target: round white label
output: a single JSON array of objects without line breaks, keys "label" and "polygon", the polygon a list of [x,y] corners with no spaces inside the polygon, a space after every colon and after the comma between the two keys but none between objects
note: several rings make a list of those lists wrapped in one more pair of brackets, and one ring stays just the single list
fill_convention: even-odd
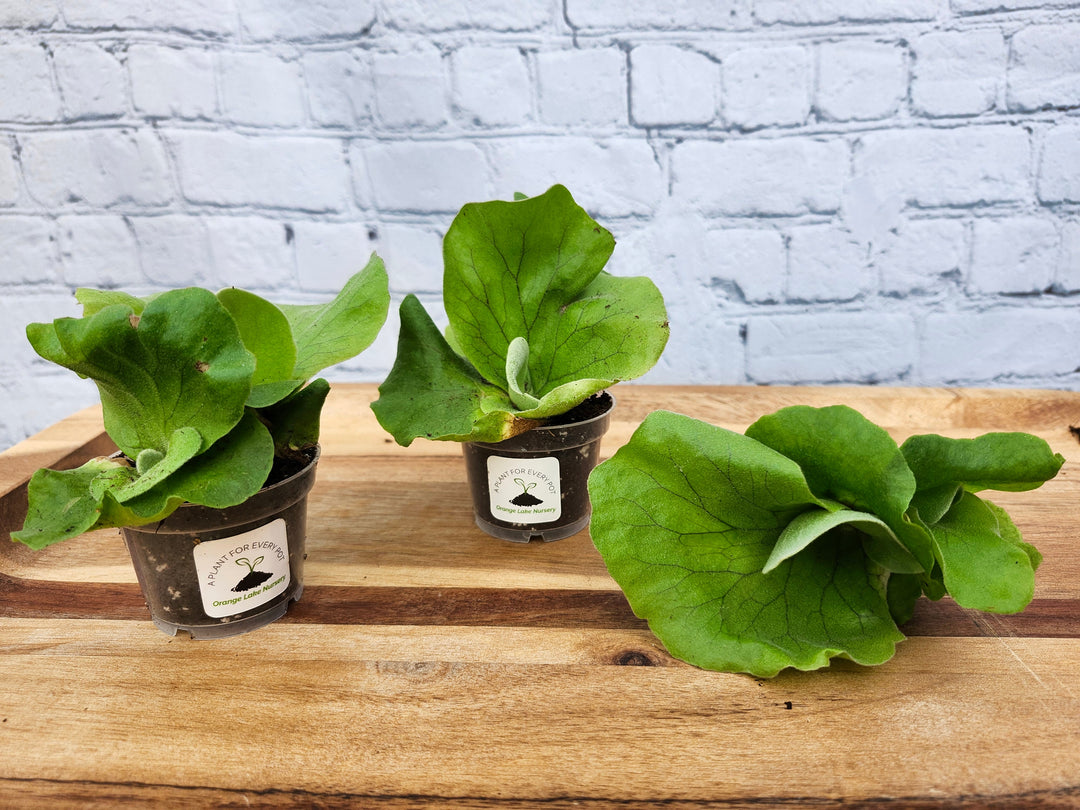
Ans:
[{"label": "round white label", "polygon": [[490,511],[495,518],[514,523],[544,523],[556,520],[561,516],[561,489],[559,460],[554,457],[524,459],[489,456],[487,462]]},{"label": "round white label", "polygon": [[222,618],[246,611],[266,603],[286,590],[291,582],[286,523],[280,518],[270,523],[239,535],[200,543],[193,548],[204,612],[210,617]]}]

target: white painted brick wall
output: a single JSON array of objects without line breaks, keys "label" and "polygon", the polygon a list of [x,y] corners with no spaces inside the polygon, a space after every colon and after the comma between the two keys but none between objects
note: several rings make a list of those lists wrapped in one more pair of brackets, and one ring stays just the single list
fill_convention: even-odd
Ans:
[{"label": "white painted brick wall", "polygon": [[[669,302],[672,339],[650,382],[953,384],[1080,388],[1080,0],[414,0],[0,0],[0,337],[0,448],[95,400],[94,387],[36,358],[24,339],[24,322],[75,314],[74,288],[91,285],[145,292],[187,284],[246,287],[282,301],[320,301],[378,250],[388,264],[394,298],[418,292],[441,324],[441,239],[454,213],[466,202],[540,191],[562,181],[618,238],[612,272],[651,274]],[[395,312],[371,350],[331,372],[331,379],[382,380],[393,360],[398,320]]]}]

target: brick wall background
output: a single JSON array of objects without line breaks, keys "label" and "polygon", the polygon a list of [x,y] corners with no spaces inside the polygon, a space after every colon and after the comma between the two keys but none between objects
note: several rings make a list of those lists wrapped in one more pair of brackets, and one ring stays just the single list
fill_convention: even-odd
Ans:
[{"label": "brick wall background", "polygon": [[[618,238],[612,272],[652,275],[669,301],[673,338],[650,382],[1080,386],[1080,1],[1045,0],[306,0],[0,0],[0,448],[97,399],[93,387],[37,359],[23,337],[24,323],[78,313],[71,293],[78,286],[120,287],[136,293],[191,284],[246,287],[279,301],[320,301],[377,250],[387,261],[396,304],[408,291],[437,306],[441,279],[440,238],[457,208],[469,201],[538,193],[560,181]],[[381,380],[393,360],[397,318],[392,316],[374,348],[332,373],[331,380]]]}]

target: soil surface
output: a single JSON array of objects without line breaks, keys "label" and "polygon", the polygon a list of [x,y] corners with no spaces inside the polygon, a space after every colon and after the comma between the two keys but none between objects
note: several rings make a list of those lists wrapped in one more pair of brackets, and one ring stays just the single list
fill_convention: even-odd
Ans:
[{"label": "soil surface", "polygon": [[591,396],[578,405],[563,414],[552,417],[544,422],[544,426],[556,426],[585,421],[600,416],[612,407],[612,397],[605,390]]}]

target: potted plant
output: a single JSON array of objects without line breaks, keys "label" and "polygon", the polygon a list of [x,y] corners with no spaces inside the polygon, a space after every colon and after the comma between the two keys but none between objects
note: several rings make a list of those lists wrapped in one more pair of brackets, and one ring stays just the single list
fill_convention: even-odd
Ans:
[{"label": "potted plant", "polygon": [[443,301],[449,324],[444,337],[416,296],[406,297],[400,308],[400,329],[396,361],[372,407],[379,422],[404,447],[418,437],[462,442],[478,527],[497,537],[522,542],[535,538],[551,541],[572,535],[587,525],[590,511],[586,486],[614,401],[606,390],[617,382],[641,376],[658,361],[669,334],[663,298],[653,282],[643,277],[615,277],[603,269],[614,248],[614,238],[577,205],[567,189],[557,184],[539,197],[466,204],[455,217],[444,239]]},{"label": "potted plant", "polygon": [[917,434],[898,447],[886,431],[850,408],[793,406],[761,418],[741,434],[663,410],[649,414],[625,446],[593,471],[589,486],[595,508],[591,537],[636,614],[645,619],[672,655],[701,667],[770,677],[787,667],[808,670],[826,666],[835,655],[871,666],[888,660],[904,637],[897,627],[911,618],[916,600],[923,594],[934,600],[948,594],[962,607],[1001,613],[1019,612],[1031,601],[1040,553],[1024,541],[1005,510],[976,494],[985,490],[1026,491],[1054,477],[1064,461],[1043,439],[1024,433],[991,433],[969,440]]},{"label": "potted plant", "polygon": [[358,354],[373,341],[385,320],[389,304],[388,281],[382,261],[374,254],[365,268],[353,276],[334,299],[323,304],[277,306],[252,293],[230,287],[217,293],[193,287],[138,298],[119,291],[77,290],[84,316],[28,325],[27,336],[40,356],[94,380],[100,393],[105,429],[120,451],[112,457],[92,459],[73,471],[38,470],[28,484],[29,509],[23,529],[11,535],[35,550],[106,526],[121,528],[155,625],[170,635],[182,629],[201,639],[247,632],[279,618],[302,593],[307,493],[313,484],[317,460],[320,412],[330,387],[324,379],[311,379],[320,370]]}]

